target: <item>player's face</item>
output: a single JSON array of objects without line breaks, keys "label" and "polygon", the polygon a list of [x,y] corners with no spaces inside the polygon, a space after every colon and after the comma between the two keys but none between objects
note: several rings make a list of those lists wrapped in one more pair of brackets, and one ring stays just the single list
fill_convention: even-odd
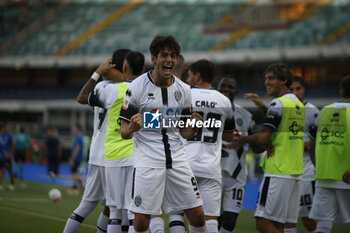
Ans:
[{"label": "player's face", "polygon": [[176,53],[172,49],[166,48],[165,48],[158,53],[156,57],[152,55],[152,62],[154,66],[154,71],[157,72],[160,77],[167,78],[171,78],[171,76],[174,70],[177,63],[177,57]]},{"label": "player's face", "polygon": [[291,88],[289,88],[292,93],[297,96],[299,100],[303,102],[304,99],[305,89],[300,83],[301,82],[293,82],[290,87]]},{"label": "player's face", "polygon": [[227,97],[232,101],[233,101],[234,97],[237,96],[238,92],[237,86],[235,81],[233,79],[223,78],[220,82],[218,87],[218,91],[225,95]]},{"label": "player's face", "polygon": [[285,85],[286,81],[283,81],[274,76],[274,74],[272,73],[267,73],[265,76],[265,85],[267,92],[268,95],[271,96],[275,97],[279,97],[280,94],[283,86]]},{"label": "player's face", "polygon": [[187,73],[188,73],[187,81],[186,82],[192,87],[194,87],[196,84],[196,75],[190,70],[189,69]]}]

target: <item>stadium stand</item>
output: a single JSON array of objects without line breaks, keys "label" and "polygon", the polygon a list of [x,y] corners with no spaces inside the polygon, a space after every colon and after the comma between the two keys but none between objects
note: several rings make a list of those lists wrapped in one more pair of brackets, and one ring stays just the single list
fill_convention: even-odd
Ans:
[{"label": "stadium stand", "polygon": [[[348,13],[350,9],[350,2],[342,0],[323,0],[300,3],[273,5],[260,5],[257,1],[249,0],[229,1],[221,0],[214,3],[209,0],[145,1],[101,0],[80,0],[58,5],[54,16],[42,23],[41,27],[34,33],[29,33],[23,43],[7,48],[2,47],[3,55],[8,58],[29,57],[49,57],[56,56],[71,57],[96,56],[108,54],[117,46],[147,52],[149,41],[157,34],[172,34],[180,41],[184,53],[193,53],[213,51],[219,51],[232,52],[244,50],[269,49],[285,49],[326,45],[346,45],[350,43],[346,35],[350,29],[350,17]],[[51,5],[44,8],[40,7],[32,12],[32,15],[39,15],[28,21],[27,25],[34,21],[43,19],[45,14],[53,14],[48,11]],[[6,33],[3,39],[15,37],[16,29],[11,32]],[[12,12],[6,11],[7,16]],[[303,9],[296,11],[298,7]]]}]

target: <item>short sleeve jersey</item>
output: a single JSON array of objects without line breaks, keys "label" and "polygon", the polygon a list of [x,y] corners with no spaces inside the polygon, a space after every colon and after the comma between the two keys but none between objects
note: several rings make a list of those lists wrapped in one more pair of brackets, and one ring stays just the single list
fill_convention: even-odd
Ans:
[{"label": "short sleeve jersey", "polygon": [[[191,89],[188,85],[173,76],[171,85],[166,88],[161,88],[156,86],[152,78],[152,71],[151,71],[140,76],[131,83],[126,91],[122,108],[120,114],[122,120],[130,121],[131,117],[139,112],[142,115],[158,111],[161,115],[162,121],[164,116],[172,116],[176,119],[180,117],[182,110],[191,108]],[[133,156],[135,156],[135,167],[169,168],[182,165],[188,163],[186,157],[185,153],[177,153],[183,151],[183,145],[180,139],[179,129],[175,127],[166,128],[162,125],[160,129],[150,129],[143,127],[138,131],[134,133],[133,150]]]},{"label": "short sleeve jersey", "polygon": [[[310,141],[310,137],[309,133],[315,126],[317,118],[320,112],[318,108],[309,102],[304,103],[305,109],[305,126],[304,141],[306,142]],[[314,180],[315,178],[315,169],[314,165],[311,160],[310,156],[308,152],[304,150],[303,159],[304,169],[303,180],[309,180],[307,181]]]},{"label": "short sleeve jersey", "polygon": [[204,121],[208,121],[217,120],[221,122],[221,127],[203,127],[199,128],[194,138],[185,141],[185,151],[192,170],[195,176],[199,177],[217,179],[221,179],[221,167],[220,163],[222,144],[222,136],[223,132],[233,132],[235,128],[233,112],[232,106],[230,100],[225,96],[216,90],[212,89],[204,89],[195,87],[191,89],[193,111],[202,115]]},{"label": "short sleeve jersey", "polygon": [[[244,144],[241,148],[233,149],[224,149],[229,153],[229,157],[222,157],[221,160],[222,172],[228,173],[231,177],[235,179],[240,183],[244,185],[246,183],[247,177],[246,154],[249,148],[249,144]],[[251,135],[257,132],[257,128],[255,122],[252,117],[252,114],[242,107],[240,105],[234,104],[234,113],[236,129],[241,134],[246,136]],[[223,141],[224,144],[229,144],[227,141]]]},{"label": "short sleeve jersey", "polygon": [[27,135],[23,134],[17,134],[15,137],[16,149],[19,150],[25,150],[27,147],[29,143],[29,137]]},{"label": "short sleeve jersey", "polygon": [[[334,188],[341,189],[350,189],[350,185],[343,182],[344,181],[326,180],[317,180],[316,185],[316,187]],[[350,104],[350,102],[348,101],[338,101],[334,103],[333,106],[336,109],[340,109],[348,107]],[[317,118],[316,122],[316,126],[315,130],[311,131],[310,134],[311,138],[315,140],[316,139],[316,135],[318,124],[319,118]]]},{"label": "short sleeve jersey", "polygon": [[[107,167],[115,167],[132,166],[134,162],[133,161],[133,157],[129,157],[115,160],[105,160],[104,151],[105,153],[105,143],[108,125],[107,114],[109,110],[117,99],[118,97],[118,83],[109,81],[100,88],[98,92],[98,98],[99,102],[104,108],[98,107],[94,107],[99,109],[97,110],[102,112],[101,116],[99,113],[98,122],[103,121],[102,125],[103,135],[98,143],[96,149],[103,153],[99,154],[102,155],[102,163]],[[125,83],[129,86],[129,81]],[[120,134],[120,132],[115,132],[116,134]]]},{"label": "short sleeve jersey", "polygon": [[[264,121],[263,126],[271,127],[275,131],[277,131],[280,126],[281,120],[282,120],[283,106],[280,100],[276,99],[273,99],[269,104],[267,112],[267,115]],[[263,175],[268,176],[272,176],[284,178],[299,179],[301,179],[301,176],[280,175],[276,174],[270,174],[266,173]],[[299,99],[295,96],[295,95],[291,93],[287,93],[282,96],[288,98],[295,101]]]},{"label": "short sleeve jersey", "polygon": [[[93,133],[90,148],[90,152],[89,163],[95,165],[104,166],[104,143],[106,135],[107,125],[106,117],[107,109],[100,106],[93,106],[94,118]],[[99,95],[101,93],[105,93],[109,91],[101,91],[109,88],[108,84],[112,82],[109,81],[101,81],[96,85],[92,94]],[[91,93],[88,100],[89,105],[91,105]],[[101,98],[105,98],[104,96]]]}]

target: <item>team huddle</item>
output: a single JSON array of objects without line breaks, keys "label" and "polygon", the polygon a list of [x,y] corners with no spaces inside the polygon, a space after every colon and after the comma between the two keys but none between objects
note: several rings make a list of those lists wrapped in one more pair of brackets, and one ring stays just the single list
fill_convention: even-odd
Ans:
[{"label": "team huddle", "polygon": [[[149,46],[153,70],[144,73],[145,58],[142,53],[128,50],[117,50],[112,57],[99,67],[83,87],[77,99],[79,103],[92,105],[94,113],[94,130],[90,149],[89,170],[82,201],[67,220],[64,233],[77,232],[82,222],[95,208],[99,200],[105,201],[105,207],[98,220],[97,232],[142,232],[160,233],[165,231],[161,212],[169,216],[169,228],[171,233],[185,233],[187,226],[184,219],[185,213],[189,232],[233,233],[242,204],[247,177],[245,156],[249,149],[256,153],[267,152],[261,164],[264,174],[255,211],[256,228],[261,232],[296,232],[296,224],[299,216],[309,232],[331,232],[333,224],[341,218],[344,223],[350,223],[350,144],[346,143],[350,138],[350,103],[350,76],[346,77],[341,81],[340,92],[342,100],[325,107],[321,112],[304,98],[305,85],[303,79],[298,77],[284,64],[272,64],[265,71],[264,78],[268,96],[274,97],[269,106],[259,105],[267,114],[262,127],[258,132],[251,114],[242,107],[234,103],[238,90],[236,81],[230,76],[221,77],[217,90],[212,87],[216,67],[206,59],[196,61],[188,67],[187,84],[181,81],[181,76],[175,72],[182,48],[173,36],[156,36]],[[220,122],[220,127],[214,124],[195,124],[197,122],[209,122],[214,120]],[[180,124],[179,121],[188,121],[194,124]],[[256,104],[262,102],[254,96],[253,100]]]}]

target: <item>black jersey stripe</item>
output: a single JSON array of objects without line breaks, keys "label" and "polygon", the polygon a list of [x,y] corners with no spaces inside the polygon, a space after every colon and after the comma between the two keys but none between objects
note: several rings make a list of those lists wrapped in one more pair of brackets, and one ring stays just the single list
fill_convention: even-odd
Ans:
[{"label": "black jersey stripe", "polygon": [[[161,134],[162,132],[162,140],[163,142],[166,159],[166,168],[168,169],[172,168],[172,160],[170,147],[169,140],[166,129],[162,129]],[[167,88],[161,88],[162,96],[162,100],[163,106],[168,106],[168,93]]]},{"label": "black jersey stripe", "polygon": [[134,192],[135,180],[136,168],[134,168],[133,171],[132,186],[131,197],[133,200],[134,196]]},{"label": "black jersey stripe", "polygon": [[167,131],[166,129],[162,129],[162,134],[163,138],[162,139],[164,146],[165,153],[166,159],[166,168],[168,169],[172,168],[172,160],[170,146],[168,136],[166,133]]},{"label": "black jersey stripe", "polygon": [[312,189],[313,196],[315,193],[315,181],[313,181],[315,180],[311,181]]},{"label": "black jersey stripe", "polygon": [[270,181],[270,177],[265,177],[263,187],[261,193],[260,201],[259,202],[260,205],[265,206],[267,198],[269,186]]},{"label": "black jersey stripe", "polygon": [[[232,175],[232,178],[236,179],[237,178],[239,174],[242,169],[242,167],[240,163],[241,162],[237,162],[239,163],[238,164],[234,171]],[[237,152],[238,161],[239,161],[241,161],[240,160],[242,156],[244,151],[243,147],[241,147]]]},{"label": "black jersey stripe", "polygon": [[149,72],[148,71],[147,76],[151,83],[155,84],[151,76],[151,72]]},{"label": "black jersey stripe", "polygon": [[168,95],[167,88],[161,88],[162,96],[163,107],[164,106],[168,106]]}]

